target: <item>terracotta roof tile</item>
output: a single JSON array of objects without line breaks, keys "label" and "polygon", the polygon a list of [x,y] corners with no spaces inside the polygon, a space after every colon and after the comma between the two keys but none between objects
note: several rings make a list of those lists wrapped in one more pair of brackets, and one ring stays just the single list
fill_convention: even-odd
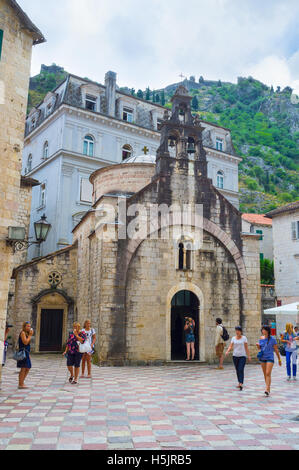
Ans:
[{"label": "terracotta roof tile", "polygon": [[242,219],[252,224],[263,225],[272,226],[272,219],[271,219],[267,217],[263,214],[243,214],[242,217]]}]

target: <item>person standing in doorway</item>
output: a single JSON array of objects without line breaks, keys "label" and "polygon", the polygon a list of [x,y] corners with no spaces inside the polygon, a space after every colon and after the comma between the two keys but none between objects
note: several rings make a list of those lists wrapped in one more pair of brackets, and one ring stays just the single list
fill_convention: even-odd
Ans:
[{"label": "person standing in doorway", "polygon": [[[286,329],[285,333],[281,337],[281,341],[285,347],[286,357],[287,379],[289,381],[291,381],[293,371],[293,380],[296,381],[297,367],[297,345],[296,341],[299,340],[299,336],[295,332],[291,323],[286,323]],[[292,364],[292,368],[291,367]],[[292,369],[292,373],[291,370]]]},{"label": "person standing in doorway", "polygon": [[90,320],[86,320],[84,324],[84,329],[81,331],[85,333],[87,337],[86,341],[89,343],[90,347],[90,351],[86,353],[83,354],[82,363],[82,373],[81,378],[84,378],[86,363],[87,365],[87,371],[88,373],[87,378],[90,379],[91,377],[91,360],[92,356],[94,353],[94,348],[96,340],[96,333],[94,328],[91,328],[91,322]]},{"label": "person standing in doorway", "polygon": [[32,366],[30,356],[30,344],[33,334],[34,336],[34,332],[31,326],[31,322],[24,322],[18,339],[18,343],[19,351],[24,350],[26,354],[25,359],[17,362],[17,369],[21,369],[19,375],[19,384],[18,389],[25,389],[29,388],[24,385],[26,377],[27,377]]},{"label": "person standing in doorway", "polygon": [[219,370],[223,370],[224,352],[224,348],[225,342],[223,339],[223,330],[222,319],[217,317],[216,322],[216,336],[215,343],[216,355],[219,360],[219,366],[216,368]]},{"label": "person standing in doorway", "polygon": [[239,384],[237,388],[241,391],[243,390],[244,380],[244,371],[246,363],[247,358],[251,362],[250,352],[249,351],[247,338],[243,334],[242,328],[239,326],[235,328],[236,335],[232,338],[231,343],[226,353],[226,357],[233,349],[233,360],[235,367]]},{"label": "person standing in doorway", "polygon": [[195,327],[195,322],[192,318],[186,317],[185,320],[185,325],[184,327],[186,344],[187,352],[187,361],[190,361],[190,355],[192,359],[192,362],[195,358],[195,337],[194,333]]},{"label": "person standing in doorway", "polygon": [[271,328],[268,326],[263,326],[261,331],[262,335],[259,341],[256,345],[259,350],[258,358],[261,364],[265,380],[266,388],[265,394],[268,398],[270,394],[271,382],[271,376],[274,364],[274,351],[277,356],[280,367],[282,363],[279,352],[276,339],[271,336]]},{"label": "person standing in doorway", "polygon": [[83,344],[87,338],[86,333],[80,331],[81,327],[79,323],[75,322],[73,325],[73,332],[70,333],[69,338],[67,342],[66,349],[63,354],[65,356],[67,353],[67,365],[70,375],[69,382],[74,385],[78,385],[78,380],[80,369],[81,362],[83,354],[79,350],[79,343]]}]

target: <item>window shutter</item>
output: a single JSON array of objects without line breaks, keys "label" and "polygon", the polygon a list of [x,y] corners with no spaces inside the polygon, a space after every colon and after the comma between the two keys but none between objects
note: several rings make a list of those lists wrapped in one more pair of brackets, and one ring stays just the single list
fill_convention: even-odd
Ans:
[{"label": "window shutter", "polygon": [[87,178],[81,178],[81,193],[80,198],[82,202],[86,202],[91,203],[92,201],[93,186],[92,185]]},{"label": "window shutter", "polygon": [[296,240],[297,238],[297,231],[296,222],[292,222],[292,240]]},{"label": "window shutter", "polygon": [[1,59],[2,50],[3,38],[3,30],[0,29],[0,61]]}]

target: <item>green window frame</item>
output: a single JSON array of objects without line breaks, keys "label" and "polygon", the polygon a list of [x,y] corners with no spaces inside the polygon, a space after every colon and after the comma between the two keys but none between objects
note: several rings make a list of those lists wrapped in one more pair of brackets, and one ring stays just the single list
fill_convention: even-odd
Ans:
[{"label": "green window frame", "polygon": [[3,38],[3,34],[4,34],[3,30],[0,29],[0,59],[1,61],[2,50]]},{"label": "green window frame", "polygon": [[256,233],[261,235],[262,236],[258,239],[261,241],[262,241],[264,237],[263,236],[263,231],[261,230],[256,230]]}]

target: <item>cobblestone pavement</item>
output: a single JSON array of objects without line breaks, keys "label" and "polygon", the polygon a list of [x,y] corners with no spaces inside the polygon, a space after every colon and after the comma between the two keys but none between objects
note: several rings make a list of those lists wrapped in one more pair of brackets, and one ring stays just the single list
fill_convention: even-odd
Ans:
[{"label": "cobblestone pavement", "polygon": [[270,398],[263,397],[264,383],[260,365],[249,365],[246,369],[246,383],[243,392],[236,390],[236,377],[232,365],[226,366],[224,371],[215,370],[213,366],[183,365],[152,368],[93,368],[93,380],[81,379],[79,386],[69,385],[65,360],[56,356],[33,356],[33,368],[27,379],[28,390],[18,390],[15,362],[9,360],[3,372],[2,389],[0,393],[0,450],[27,449],[101,449],[105,450],[138,449],[179,450],[188,449],[245,449],[299,449],[299,421],[294,420],[299,414],[299,403],[298,382],[286,382],[285,366],[279,368],[276,363],[273,373],[273,384]]}]

